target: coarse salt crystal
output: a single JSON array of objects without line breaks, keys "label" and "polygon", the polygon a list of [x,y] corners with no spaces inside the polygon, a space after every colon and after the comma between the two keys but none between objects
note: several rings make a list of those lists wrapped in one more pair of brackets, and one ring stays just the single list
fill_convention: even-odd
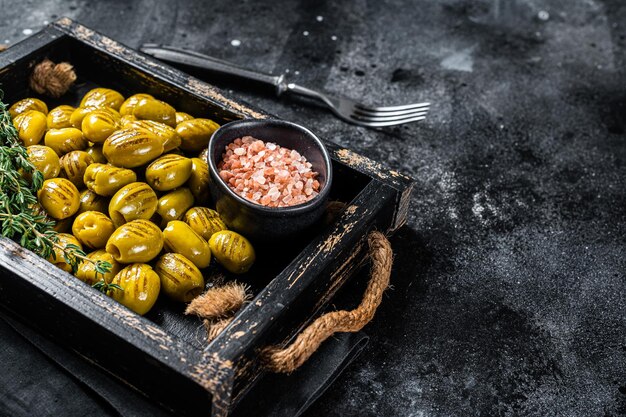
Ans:
[{"label": "coarse salt crystal", "polygon": [[315,179],[319,174],[312,171],[312,165],[298,151],[285,148],[270,142],[264,142],[249,136],[236,139],[225,147],[225,151],[222,155],[222,160],[218,166],[220,177],[226,181],[233,190],[250,201],[269,207],[285,207],[303,203],[317,195],[321,184]]}]

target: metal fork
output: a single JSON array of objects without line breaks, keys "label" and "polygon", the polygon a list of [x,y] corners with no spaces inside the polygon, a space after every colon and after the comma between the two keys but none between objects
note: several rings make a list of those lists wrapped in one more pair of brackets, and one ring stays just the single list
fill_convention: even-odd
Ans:
[{"label": "metal fork", "polygon": [[232,63],[198,53],[174,47],[154,44],[145,44],[140,47],[141,51],[164,61],[181,64],[204,69],[223,74],[230,75],[267,85],[274,86],[277,96],[287,93],[299,95],[312,98],[324,104],[339,118],[353,124],[369,127],[382,127],[398,125],[423,120],[428,112],[430,104],[429,102],[384,107],[368,106],[343,97],[334,97],[327,94],[288,82],[284,73],[276,76],[247,69]]}]

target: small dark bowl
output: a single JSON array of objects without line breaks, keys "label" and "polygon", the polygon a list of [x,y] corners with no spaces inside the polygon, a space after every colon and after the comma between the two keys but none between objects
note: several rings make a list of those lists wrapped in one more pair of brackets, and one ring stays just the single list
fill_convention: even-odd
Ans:
[{"label": "small dark bowl", "polygon": [[[223,126],[213,133],[209,143],[207,156],[210,176],[209,188],[217,210],[229,228],[254,240],[263,241],[274,241],[288,238],[306,229],[316,222],[324,212],[332,181],[332,166],[329,154],[322,142],[311,131],[297,124],[282,120],[266,119],[260,120],[248,119],[231,122]],[[222,157],[225,147],[236,139],[245,136],[250,136],[297,151],[312,164],[312,169],[319,173],[320,191],[318,195],[305,203],[289,207],[270,208],[251,202],[234,192],[219,175],[217,166]]]}]

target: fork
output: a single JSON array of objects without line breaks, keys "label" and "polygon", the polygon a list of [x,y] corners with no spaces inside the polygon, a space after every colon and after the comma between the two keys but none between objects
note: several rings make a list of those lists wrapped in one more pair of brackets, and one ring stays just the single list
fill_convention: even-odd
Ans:
[{"label": "fork", "polygon": [[140,51],[164,61],[200,68],[223,74],[234,76],[274,87],[278,97],[284,94],[294,94],[312,98],[326,105],[336,116],[345,121],[353,124],[368,127],[386,127],[424,120],[431,104],[427,102],[383,107],[366,105],[347,98],[331,96],[327,94],[292,83],[287,81],[285,74],[275,76],[251,70],[229,62],[195,52],[175,47],[155,44],[145,44],[140,47]]}]

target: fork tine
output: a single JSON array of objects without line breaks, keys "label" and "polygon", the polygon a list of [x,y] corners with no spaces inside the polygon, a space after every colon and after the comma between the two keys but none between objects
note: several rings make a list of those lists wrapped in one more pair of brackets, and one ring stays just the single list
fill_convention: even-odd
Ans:
[{"label": "fork tine", "polygon": [[406,110],[413,109],[426,108],[430,106],[430,102],[425,102],[423,103],[417,103],[395,106],[378,107],[372,106],[368,106],[361,104],[356,104],[355,107],[360,109],[360,110],[372,112],[382,112],[393,111]]},{"label": "fork tine", "polygon": [[421,107],[413,109],[409,109],[394,111],[389,111],[385,112],[368,110],[367,111],[355,106],[354,113],[365,116],[392,116],[409,115],[421,111],[427,112],[429,109],[429,107]]},{"label": "fork tine", "polygon": [[365,122],[398,122],[402,123],[403,120],[410,119],[421,116],[425,116],[427,113],[427,111],[421,111],[408,114],[386,116],[382,115],[378,116],[366,116],[358,114],[352,114],[351,117],[352,119]]},{"label": "fork tine", "polygon": [[352,122],[363,126],[370,127],[386,127],[391,126],[424,120],[426,116],[420,116],[418,117],[410,118],[397,121],[368,122],[355,120],[351,119]]}]

